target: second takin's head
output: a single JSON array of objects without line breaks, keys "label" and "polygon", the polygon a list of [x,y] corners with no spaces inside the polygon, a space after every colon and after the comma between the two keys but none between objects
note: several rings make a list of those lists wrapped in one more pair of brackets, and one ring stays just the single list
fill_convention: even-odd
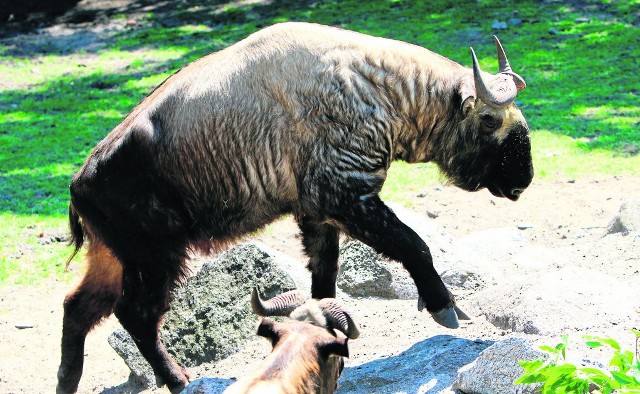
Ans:
[{"label": "second takin's head", "polygon": [[532,181],[533,173],[529,128],[523,115],[514,102],[518,92],[527,87],[522,77],[512,71],[500,41],[495,37],[498,54],[500,72],[494,75],[481,71],[475,54],[472,48],[473,69],[463,78],[459,89],[460,111],[453,131],[442,137],[442,147],[436,160],[440,168],[453,184],[465,190],[474,191],[486,188],[495,196],[516,200]]}]

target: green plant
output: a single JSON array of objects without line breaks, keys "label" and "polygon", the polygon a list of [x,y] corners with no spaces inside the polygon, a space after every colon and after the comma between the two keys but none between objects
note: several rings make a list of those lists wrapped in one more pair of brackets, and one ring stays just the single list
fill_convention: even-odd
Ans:
[{"label": "green plant", "polygon": [[632,329],[631,331],[637,336],[635,354],[629,350],[623,350],[617,341],[611,338],[592,336],[585,337],[587,346],[594,348],[606,346],[613,350],[613,355],[608,365],[609,369],[603,369],[590,366],[577,366],[566,361],[566,352],[569,340],[567,335],[562,336],[562,341],[554,347],[541,345],[540,349],[550,354],[550,358],[519,362],[525,371],[513,384],[527,384],[542,383],[541,394],[564,394],[599,393],[603,394],[614,393],[627,394],[640,393],[640,359],[638,355],[638,340],[640,336],[640,331]]}]

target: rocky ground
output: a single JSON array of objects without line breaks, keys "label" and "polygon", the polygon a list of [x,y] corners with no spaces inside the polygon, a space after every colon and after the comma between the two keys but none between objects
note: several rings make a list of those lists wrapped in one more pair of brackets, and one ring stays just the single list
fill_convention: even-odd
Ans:
[{"label": "rocky ground", "polygon": [[[633,345],[632,337],[626,329],[640,324],[636,315],[627,321],[620,321],[619,305],[639,308],[638,297],[628,296],[640,280],[639,265],[640,249],[637,235],[613,234],[603,238],[606,227],[624,201],[640,196],[640,176],[622,176],[610,178],[566,180],[557,182],[535,181],[519,201],[515,203],[493,197],[487,192],[469,193],[447,186],[426,188],[414,201],[409,220],[429,223],[455,242],[430,246],[436,257],[453,245],[469,259],[473,268],[522,285],[485,292],[465,292],[458,303],[474,316],[458,330],[448,330],[435,324],[428,315],[417,311],[415,300],[390,300],[344,297],[343,301],[354,311],[362,330],[362,337],[350,343],[351,357],[347,362],[347,373],[370,367],[386,368],[384,361],[392,361],[400,354],[444,335],[462,339],[491,341],[524,334],[490,324],[485,315],[496,312],[486,308],[501,299],[512,297],[514,310],[521,305],[531,305],[531,300],[517,298],[519,289],[538,286],[543,303],[531,312],[540,333],[552,336],[567,333],[577,336],[588,333],[612,336],[631,349]],[[48,283],[36,288],[1,288],[0,340],[3,356],[0,365],[0,391],[8,393],[53,392],[59,356],[59,346],[62,316],[61,302],[69,287],[58,283]],[[129,370],[107,343],[106,337],[120,324],[112,317],[88,336],[86,350],[85,367],[79,391],[89,393],[134,393],[142,390],[134,384],[128,383]],[[268,353],[269,345],[257,337],[229,359],[191,369],[191,376],[229,378],[243,376]],[[285,218],[254,238],[303,262],[297,229],[290,219]],[[572,296],[572,310],[558,309],[556,300]],[[609,291],[597,294],[589,289],[601,280],[609,284]],[[479,258],[476,262],[468,254],[495,258]],[[141,392],[166,392],[164,388]],[[439,271],[447,269],[436,260]],[[555,306],[545,310],[545,304]],[[586,320],[594,324],[581,325]]]}]

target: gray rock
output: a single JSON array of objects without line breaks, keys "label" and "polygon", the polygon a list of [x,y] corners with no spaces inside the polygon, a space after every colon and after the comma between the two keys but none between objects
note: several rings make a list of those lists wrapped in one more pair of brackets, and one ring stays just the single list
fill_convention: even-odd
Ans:
[{"label": "gray rock", "polygon": [[621,287],[619,280],[609,275],[586,268],[568,267],[550,271],[532,272],[517,280],[515,276],[510,282],[505,281],[473,294],[466,302],[466,306],[471,307],[470,312],[483,315],[493,324],[503,329],[530,334],[559,334],[565,332],[591,330],[612,325],[626,325],[630,321],[637,321],[639,317],[636,308],[637,295],[640,291],[636,282]]},{"label": "gray rock", "polygon": [[344,393],[357,394],[402,392],[403,393],[435,393],[444,390],[454,382],[456,371],[476,358],[480,352],[490,346],[493,342],[481,341],[476,341],[444,335],[439,335],[417,343],[405,351],[397,355],[376,360],[357,366],[345,368],[338,382],[337,394]]},{"label": "gray rock", "polygon": [[479,274],[465,270],[447,270],[440,274],[444,283],[451,288],[475,291],[479,290],[485,287],[485,283]]},{"label": "gray rock", "polygon": [[131,377],[139,384],[146,388],[161,386],[163,383],[160,377],[156,377],[151,367],[139,352],[134,342],[128,332],[123,329],[116,329],[108,338],[108,342],[116,352],[125,362],[131,371]]},{"label": "gray rock", "polygon": [[392,274],[383,264],[383,258],[379,255],[370,247],[358,241],[347,242],[341,249],[339,259],[341,263],[338,274],[337,285],[339,289],[352,296],[359,297],[366,297],[397,298],[392,287]]},{"label": "gray rock", "polygon": [[620,233],[626,235],[632,232],[636,232],[640,231],[640,200],[630,200],[622,203],[617,213],[609,223],[605,232],[605,235]]},{"label": "gray rock", "polygon": [[[252,312],[250,306],[250,297],[252,286],[259,286],[266,297],[271,297],[284,291],[296,288],[298,285],[266,250],[254,244],[244,244],[231,249],[215,260],[207,260],[197,274],[190,278],[185,285],[175,292],[170,311],[166,314],[160,334],[168,350],[177,362],[188,367],[222,359],[237,351],[244,342],[254,336],[257,318]],[[109,341],[118,354],[122,356],[132,372],[145,387],[155,387],[156,380],[149,366],[139,353],[129,335],[123,330],[118,330],[111,335]]]},{"label": "gray rock", "polygon": [[475,361],[459,369],[452,387],[467,394],[516,394],[535,393],[539,385],[513,385],[513,383],[524,371],[517,360],[533,360],[547,357],[545,353],[539,351],[532,340],[521,338],[510,338],[503,341],[498,342],[483,350]]},{"label": "gray rock", "polygon": [[188,386],[180,394],[219,394],[223,392],[228,386],[236,381],[231,379],[211,378],[201,378],[190,382]]},{"label": "gray rock", "polygon": [[339,271],[337,283],[338,288],[348,295],[356,297],[377,297],[391,299],[418,299],[418,293],[414,281],[401,263],[387,259],[368,246],[358,241],[349,241],[341,248],[340,257],[341,265]]}]

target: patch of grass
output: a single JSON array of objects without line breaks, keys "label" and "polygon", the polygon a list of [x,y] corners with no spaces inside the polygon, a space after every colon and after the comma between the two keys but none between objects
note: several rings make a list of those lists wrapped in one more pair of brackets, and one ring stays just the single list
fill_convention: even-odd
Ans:
[{"label": "patch of grass", "polygon": [[[267,25],[290,20],[322,23],[415,43],[469,66],[471,61],[468,47],[473,45],[486,72],[498,69],[491,34],[497,34],[505,46],[514,70],[525,77],[529,87],[517,97],[532,130],[535,169],[538,178],[549,178],[640,173],[640,102],[637,78],[640,49],[640,1],[584,1],[575,3],[485,0],[470,2],[389,0],[369,2],[327,0],[310,2],[289,0],[243,4],[197,1],[160,3],[134,27],[115,33],[105,33],[100,49],[63,49],[55,45],[42,45],[39,53],[22,52],[8,42],[0,42],[0,173],[0,218],[3,224],[0,283],[36,283],[47,276],[59,277],[69,249],[58,243],[41,245],[36,237],[25,235],[39,225],[48,231],[65,231],[69,180],[92,149],[151,89],[187,62],[228,46]],[[441,179],[434,165],[394,163],[382,197],[410,204],[410,197]],[[494,20],[506,21],[509,29],[497,31],[490,26]],[[127,19],[127,9],[119,10],[116,19]]]},{"label": "patch of grass", "polygon": [[576,139],[563,135],[559,135],[548,130],[540,130],[532,133],[533,160],[536,177],[555,179],[564,178],[577,178],[587,176],[591,177],[629,174],[638,174],[640,167],[640,155],[628,156],[614,150],[600,149],[584,149],[585,142],[581,139]]},{"label": "patch of grass", "polygon": [[[0,283],[8,283],[24,285],[36,285],[46,278],[54,278],[60,280],[70,281],[74,275],[64,275],[65,269],[65,263],[70,254],[71,249],[67,246],[65,240],[65,229],[60,226],[64,218],[38,215],[29,215],[25,216],[1,213],[0,220],[3,224],[0,228]],[[74,266],[70,272],[74,273],[78,272],[78,266]]]}]

